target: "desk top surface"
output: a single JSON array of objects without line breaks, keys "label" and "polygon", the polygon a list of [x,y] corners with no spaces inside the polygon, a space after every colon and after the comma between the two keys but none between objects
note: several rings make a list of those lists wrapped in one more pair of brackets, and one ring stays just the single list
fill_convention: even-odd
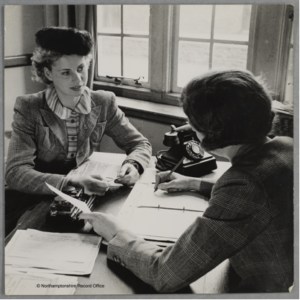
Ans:
[{"label": "desk top surface", "polygon": [[[155,294],[154,289],[140,280],[128,270],[113,262],[106,259],[106,253],[107,247],[102,244],[92,273],[88,276],[79,276],[79,285],[76,290],[75,295],[119,295],[142,294]],[[222,264],[189,286],[180,293],[195,293],[199,294],[206,293],[225,293],[228,289],[229,262],[225,260]],[[85,226],[79,230],[77,229],[72,230],[54,226],[46,222],[46,217],[49,211],[51,201],[47,200],[42,200],[32,211],[28,211],[20,218],[16,229],[24,229],[31,228],[43,231],[62,232],[78,232],[89,233],[91,227]],[[132,189],[127,187],[123,187],[117,190],[108,192],[105,196],[101,197],[94,208],[94,210],[112,214],[117,216]],[[123,162],[126,156],[123,154],[99,153],[94,153],[89,159],[119,165]],[[224,162],[218,162],[218,169],[206,176],[210,178],[215,176],[219,177],[230,167],[230,163]],[[9,242],[15,231],[14,231],[5,239],[5,245]],[[151,162],[150,166],[154,168],[154,157]]]}]

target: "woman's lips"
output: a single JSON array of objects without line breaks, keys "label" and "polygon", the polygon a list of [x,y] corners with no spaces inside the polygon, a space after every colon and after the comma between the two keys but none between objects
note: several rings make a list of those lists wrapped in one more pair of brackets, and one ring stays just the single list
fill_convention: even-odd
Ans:
[{"label": "woman's lips", "polygon": [[71,87],[72,90],[77,91],[82,90],[80,89],[84,86],[80,85],[79,86]]}]

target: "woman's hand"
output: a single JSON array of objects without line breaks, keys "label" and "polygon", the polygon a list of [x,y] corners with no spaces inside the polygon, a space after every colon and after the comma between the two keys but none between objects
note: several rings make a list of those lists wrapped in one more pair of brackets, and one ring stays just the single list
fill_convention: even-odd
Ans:
[{"label": "woman's hand", "polygon": [[100,175],[92,175],[88,176],[71,176],[67,184],[75,187],[79,187],[84,189],[84,193],[89,194],[95,194],[99,196],[103,196],[109,188],[109,183],[103,179]]},{"label": "woman's hand", "polygon": [[181,175],[177,173],[172,173],[170,177],[171,178],[168,178],[170,171],[165,171],[167,172],[160,172],[156,174],[156,180],[155,189],[157,186],[157,188],[162,190],[166,190],[169,192],[173,192],[185,190],[190,190],[190,182],[192,178]]},{"label": "woman's hand", "polygon": [[119,172],[118,177],[115,181],[115,183],[120,183],[126,185],[132,185],[136,183],[140,176],[137,170],[133,165],[129,163],[125,163],[121,168]]},{"label": "woman's hand", "polygon": [[125,228],[120,222],[117,218],[110,214],[106,214],[97,212],[93,212],[89,213],[82,213],[79,215],[79,219],[83,219],[89,221],[93,227],[94,231],[99,235],[103,237],[106,241],[110,241],[114,238],[117,233]]}]

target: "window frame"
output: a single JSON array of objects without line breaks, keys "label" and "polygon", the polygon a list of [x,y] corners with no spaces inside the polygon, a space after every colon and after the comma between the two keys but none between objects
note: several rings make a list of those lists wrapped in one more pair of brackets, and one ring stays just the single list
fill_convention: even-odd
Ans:
[{"label": "window frame", "polygon": [[[161,5],[155,4],[150,6],[149,43],[149,86],[136,87],[125,85],[117,85],[111,82],[100,81],[97,77],[97,66],[95,72],[94,85],[94,89],[105,89],[113,92],[118,96],[178,106],[180,105],[179,97],[181,89],[175,89],[171,92],[176,72],[176,64],[172,63],[176,56],[174,42],[175,32],[179,30],[179,23],[178,5]],[[284,101],[285,88],[292,26],[290,15],[293,9],[293,5],[270,5],[252,4],[248,48],[247,69],[251,71],[255,75],[263,75],[270,86],[271,90],[275,92],[276,99],[282,102]],[[269,41],[267,47],[265,40]]]}]

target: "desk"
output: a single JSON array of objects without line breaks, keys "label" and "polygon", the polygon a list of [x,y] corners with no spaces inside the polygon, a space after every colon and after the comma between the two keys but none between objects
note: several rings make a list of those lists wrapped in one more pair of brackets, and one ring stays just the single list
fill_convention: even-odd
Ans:
[{"label": "desk", "polygon": [[[128,270],[113,262],[106,259],[106,253],[107,247],[102,244],[92,273],[88,276],[79,276],[79,284],[83,286],[93,285],[90,287],[77,287],[75,295],[120,295],[143,294],[156,294],[153,288],[143,282],[134,275]],[[188,287],[177,293],[194,293],[198,294],[209,293],[224,293],[229,291],[229,280],[230,274],[229,261],[227,260]],[[45,222],[46,216],[49,211],[50,200],[42,200],[32,211],[28,211],[20,218],[16,229],[24,229],[31,228],[43,231],[63,232],[63,228],[55,228]],[[117,216],[130,192],[132,189],[123,187],[113,192],[106,193],[97,204],[94,210],[113,214]],[[94,153],[90,158],[103,162],[108,162],[121,165],[126,155],[121,154],[99,153]],[[219,177],[229,168],[230,164],[226,162],[218,162],[218,169],[206,176],[210,178]],[[5,240],[5,244],[7,244],[15,232],[14,230]],[[79,231],[86,233],[90,230],[87,226]],[[154,167],[154,158],[149,166]]]}]

